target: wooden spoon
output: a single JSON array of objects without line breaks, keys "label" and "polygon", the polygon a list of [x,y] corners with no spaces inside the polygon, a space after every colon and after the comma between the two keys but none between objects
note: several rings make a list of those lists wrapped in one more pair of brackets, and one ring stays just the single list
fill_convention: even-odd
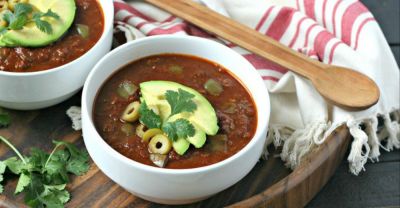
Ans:
[{"label": "wooden spoon", "polygon": [[311,59],[304,55],[295,51],[264,35],[244,25],[234,21],[203,6],[190,0],[146,0],[146,1],[190,22],[197,26],[248,50],[277,64],[309,79],[322,96],[333,104],[349,110],[360,110],[365,109],[377,103],[379,99],[380,93],[376,84],[368,77],[356,71],[347,68],[324,64]]}]

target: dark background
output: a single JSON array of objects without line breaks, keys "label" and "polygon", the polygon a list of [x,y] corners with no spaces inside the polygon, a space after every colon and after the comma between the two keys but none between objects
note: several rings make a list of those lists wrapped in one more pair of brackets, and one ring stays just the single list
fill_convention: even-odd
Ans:
[{"label": "dark background", "polygon": [[[348,163],[345,159],[328,183],[314,199],[308,204],[307,208],[322,207],[348,208],[367,207],[400,207],[400,151],[398,150],[388,153],[381,149],[381,155],[379,163],[372,163],[369,161],[365,167],[367,172],[362,172],[359,176],[355,176],[350,173],[348,169]],[[400,0],[361,0],[369,9],[374,15],[381,27],[387,39],[399,65],[400,61]]]}]

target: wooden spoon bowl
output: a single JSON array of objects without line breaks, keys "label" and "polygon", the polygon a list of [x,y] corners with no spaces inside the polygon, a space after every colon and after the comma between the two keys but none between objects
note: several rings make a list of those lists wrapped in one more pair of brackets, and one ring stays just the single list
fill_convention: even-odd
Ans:
[{"label": "wooden spoon bowl", "polygon": [[373,105],[376,104],[379,99],[380,93],[378,88],[373,80],[358,72],[347,68],[327,65],[321,66],[324,67],[323,71],[319,71],[317,75],[308,77],[319,92],[324,98],[333,104],[348,110],[361,110]]}]

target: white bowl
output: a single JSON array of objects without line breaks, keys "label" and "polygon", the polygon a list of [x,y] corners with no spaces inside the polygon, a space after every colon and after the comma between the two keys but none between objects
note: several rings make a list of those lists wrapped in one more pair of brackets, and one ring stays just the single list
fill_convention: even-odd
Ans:
[{"label": "white bowl", "polygon": [[[254,167],[262,152],[265,142],[270,111],[268,92],[259,75],[252,65],[240,55],[227,47],[210,40],[187,36],[170,36],[165,35],[146,38],[131,42],[119,47],[108,54],[97,64],[89,75],[83,90],[82,101],[82,117],[84,142],[89,153],[96,164],[108,177],[133,194],[150,201],[166,204],[184,204],[202,200],[227,188],[239,181]],[[164,53],[171,53],[188,54],[200,57],[219,63],[239,78],[249,91],[254,99],[258,114],[258,123],[255,135],[249,143],[240,151],[229,158],[215,164],[203,167],[190,169],[163,169],[142,164],[132,160],[120,154],[106,143],[95,129],[92,116],[94,100],[99,89],[108,77],[120,68],[133,61],[147,56]]]},{"label": "white bowl", "polygon": [[97,43],[88,51],[83,55],[77,59],[64,65],[43,71],[35,72],[20,73],[0,71],[0,106],[13,109],[24,110],[30,110],[48,107],[59,103],[67,99],[76,93],[83,85],[87,76],[95,64],[110,50],[112,41],[112,33],[114,13],[114,8],[111,0],[98,0],[104,15],[104,31]]}]

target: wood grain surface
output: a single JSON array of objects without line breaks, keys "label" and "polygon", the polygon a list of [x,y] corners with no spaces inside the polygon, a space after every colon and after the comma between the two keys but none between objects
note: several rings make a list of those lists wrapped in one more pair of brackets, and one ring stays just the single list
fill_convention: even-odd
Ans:
[{"label": "wood grain surface", "polygon": [[[349,140],[346,128],[340,128],[328,141],[313,152],[298,169],[293,172],[286,168],[279,157],[279,150],[271,149],[270,159],[259,162],[253,170],[243,179],[235,185],[220,193],[204,201],[183,207],[220,207],[230,205],[234,207],[254,207],[270,205],[269,207],[300,207],[305,205],[323,186],[334,172],[344,155]],[[80,148],[84,148],[81,132],[72,130],[71,123],[64,112],[72,105],[80,105],[80,94],[59,105],[38,111],[10,111],[12,118],[12,123],[8,128],[0,130],[0,134],[10,139],[22,153],[27,153],[32,146],[41,147],[50,152],[52,146],[51,141],[56,139],[76,143]],[[131,195],[106,177],[93,163],[88,173],[80,177],[74,177],[67,188],[71,191],[72,199],[67,205],[68,207],[165,207],[164,205],[154,204]],[[23,196],[13,194],[16,183],[16,178],[6,181],[5,193],[0,199],[0,207],[22,207]],[[13,153],[4,145],[0,145],[0,160],[13,155]]]}]

